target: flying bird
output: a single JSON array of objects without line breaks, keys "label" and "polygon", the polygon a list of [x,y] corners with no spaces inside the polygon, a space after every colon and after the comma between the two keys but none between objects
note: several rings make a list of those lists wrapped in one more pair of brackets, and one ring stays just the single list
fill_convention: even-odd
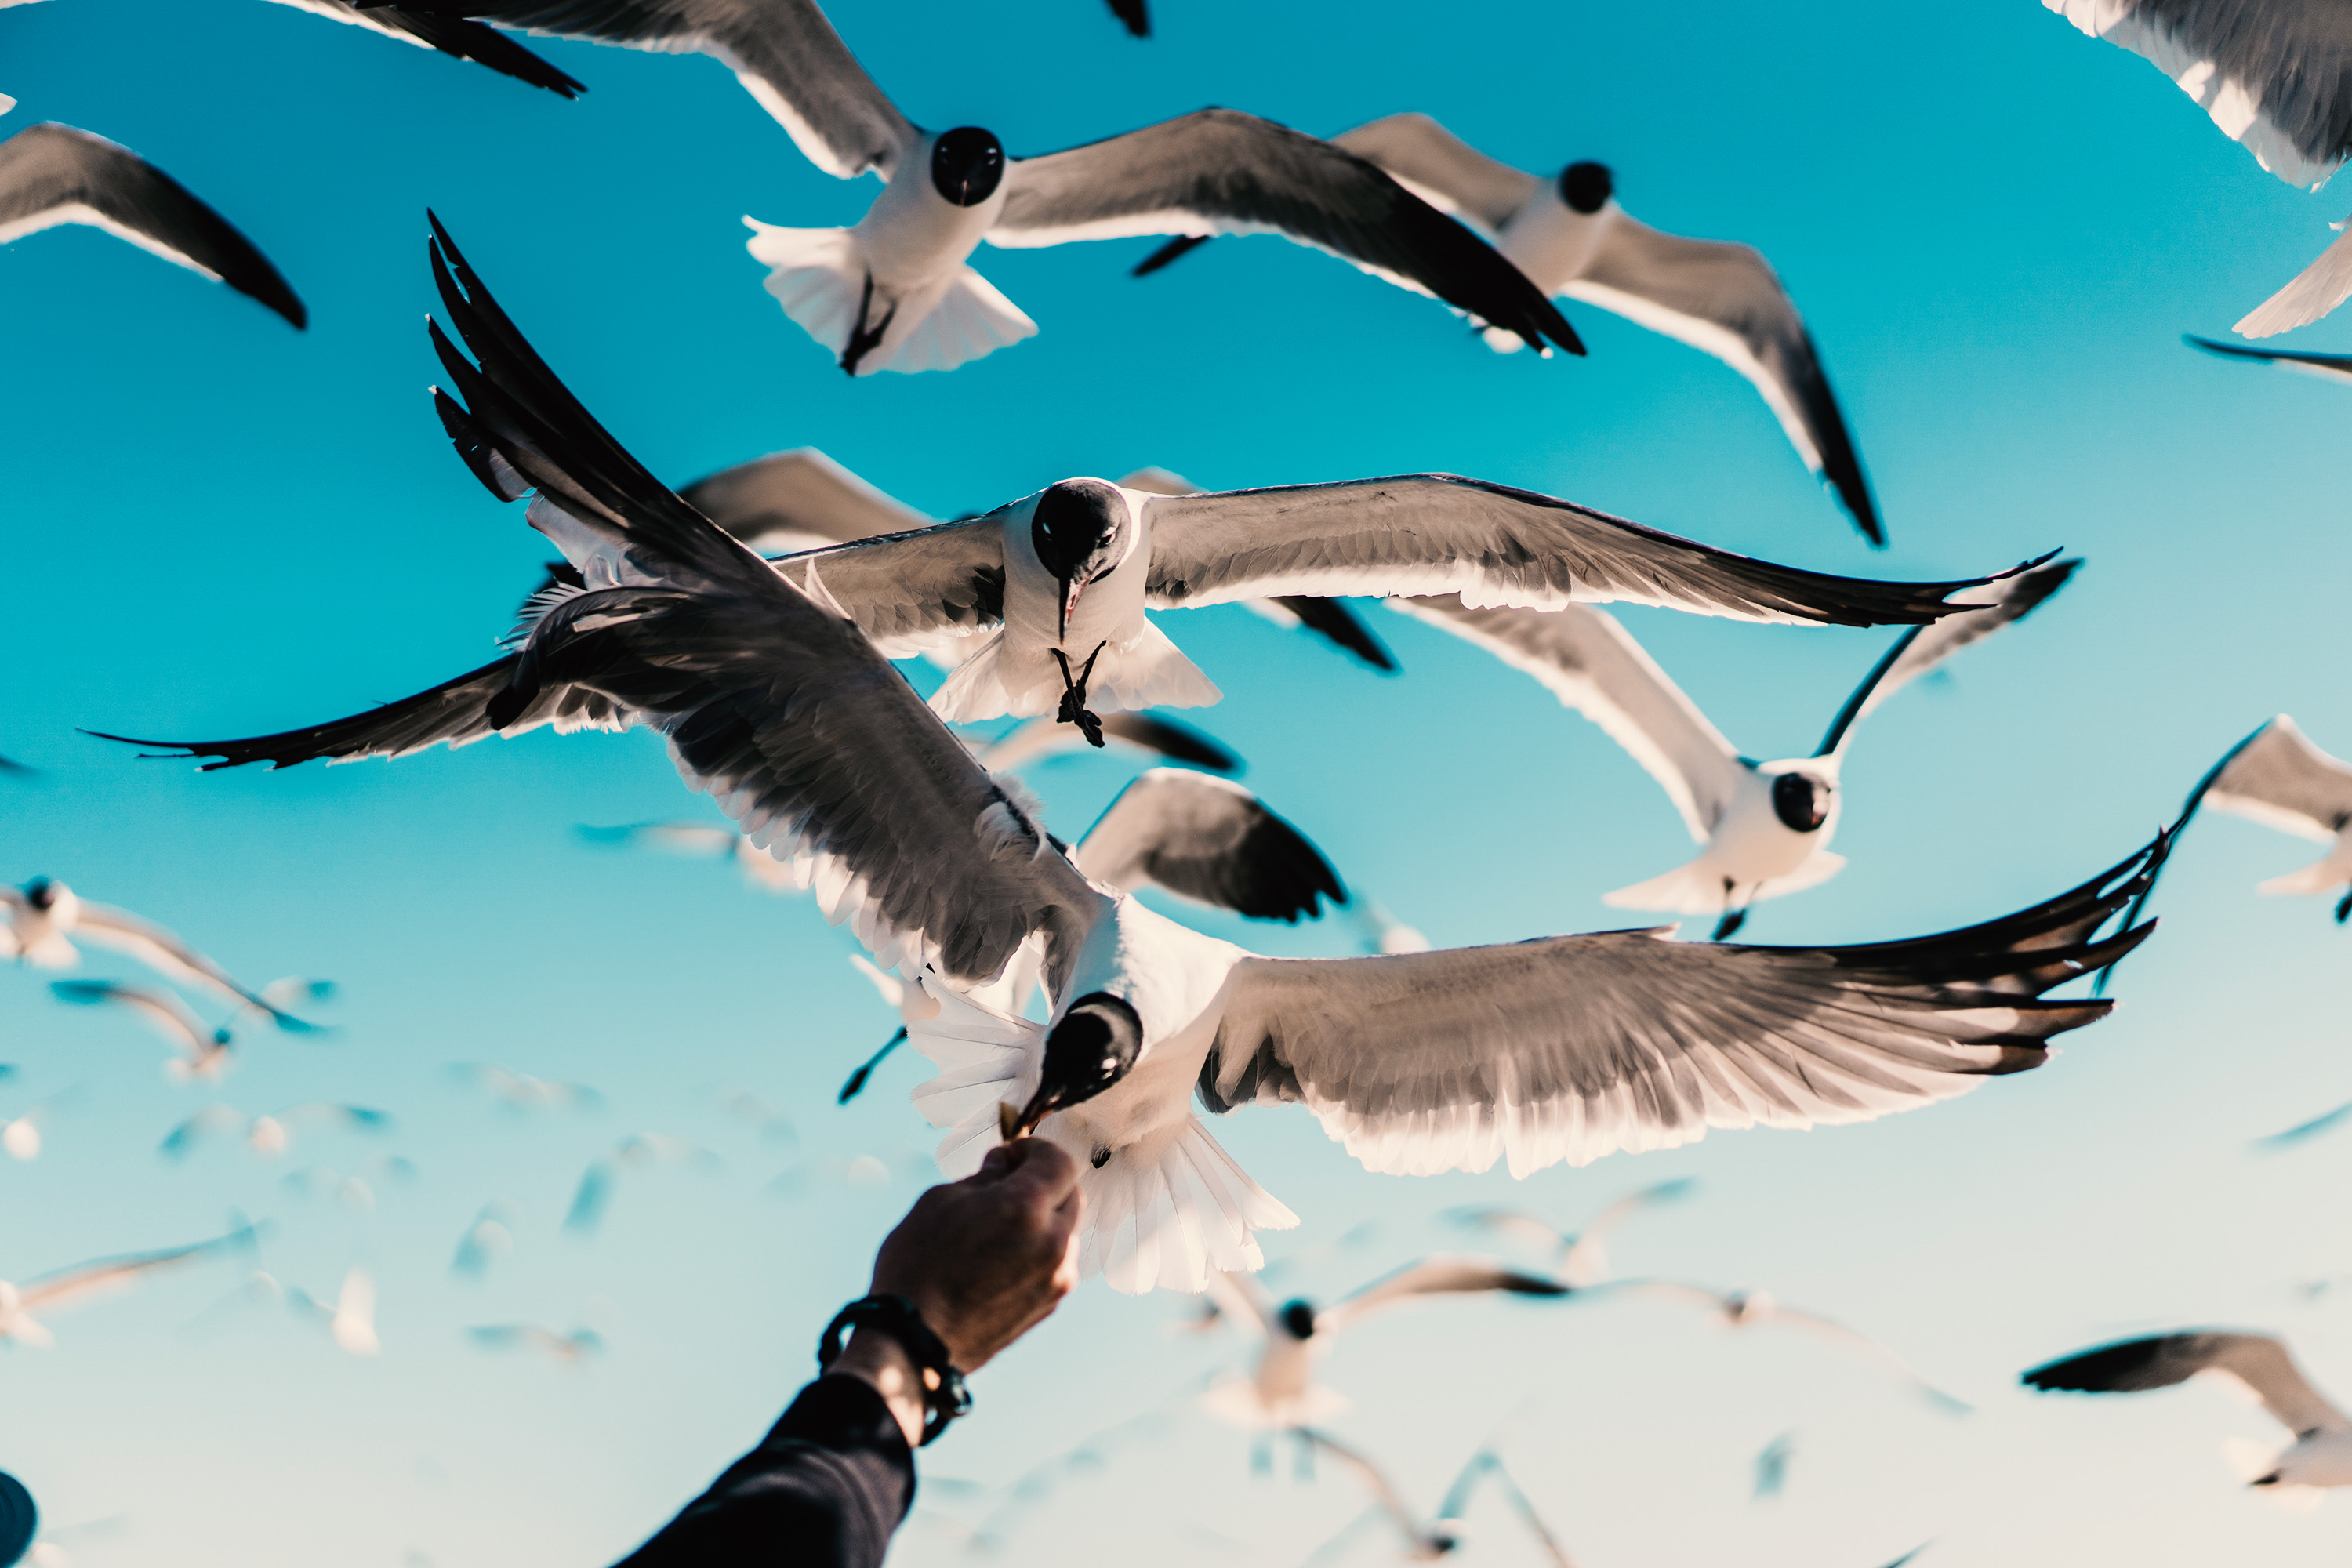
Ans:
[{"label": "flying bird", "polygon": [[583,1175],[563,1224],[565,1229],[583,1235],[593,1234],[600,1226],[619,1174],[625,1171],[644,1171],[658,1164],[688,1163],[706,1171],[719,1170],[722,1163],[714,1153],[687,1140],[657,1133],[633,1135],[619,1142],[606,1153],[591,1162]]},{"label": "flying bird", "polygon": [[487,1064],[452,1063],[447,1070],[453,1079],[478,1089],[510,1110],[583,1110],[596,1109],[604,1103],[600,1093],[589,1086],[538,1078]]},{"label": "flying bird", "polygon": [[1391,600],[1391,606],[1485,649],[1533,678],[1616,740],[1664,789],[1701,850],[1698,857],[1664,876],[1603,895],[1614,907],[1720,916],[1714,938],[1724,941],[1741,928],[1753,903],[1819,885],[1847,863],[1830,849],[1842,810],[1841,765],[1856,723],[1906,685],[1967,647],[2024,617],[2062,587],[2081,563],[2071,560],[2044,563],[1954,596],[1983,607],[1907,631],[1894,644],[1840,710],[1813,755],[1757,763],[1738,752],[1612,616],[1579,604],[1549,611],[1468,607],[1459,596]]},{"label": "flying bird", "polygon": [[998,247],[1026,247],[1147,235],[1273,232],[1332,254],[1527,340],[1583,353],[1566,320],[1507,260],[1362,158],[1257,117],[1215,107],[1081,147],[1034,158],[1010,157],[991,131],[969,125],[935,132],[912,124],[867,76],[814,0],[474,0],[447,6],[507,26],[661,52],[707,54],[724,63],[817,168],[844,180],[875,173],[887,187],[852,228],[785,229],[748,218],[751,255],[772,268],[767,290],[850,374],[951,368],[1034,334],[1035,324],[966,262],[983,238]]},{"label": "flying bird", "polygon": [[1252,1374],[1219,1382],[1202,1394],[1202,1405],[1222,1417],[1244,1427],[1293,1429],[1307,1426],[1346,1408],[1345,1398],[1312,1382],[1316,1366],[1338,1333],[1376,1310],[1436,1296],[1499,1293],[1551,1298],[1567,1297],[1570,1288],[1550,1278],[1512,1269],[1492,1259],[1441,1255],[1404,1267],[1336,1302],[1320,1308],[1302,1298],[1276,1306],[1250,1275],[1213,1268],[1205,1279],[1207,1289],[1221,1315],[1258,1328],[1264,1342]]},{"label": "flying bird", "polygon": [[2323,1489],[2352,1485],[2352,1421],[2315,1388],[2278,1338],[2267,1334],[2208,1331],[2175,1333],[2112,1343],[2022,1373],[2021,1382],[2038,1390],[2101,1393],[2136,1393],[2172,1386],[2204,1373],[2231,1381],[2251,1393],[2295,1438],[2251,1480],[2257,1487]]},{"label": "flying bird", "polygon": [[1108,0],[1108,7],[1132,37],[1145,38],[1151,36],[1151,28],[1147,0]]},{"label": "flying bird", "polygon": [[[681,775],[778,858],[803,860],[821,911],[851,928],[878,965],[938,984],[940,1017],[910,1027],[911,1041],[946,1070],[918,1089],[950,1173],[970,1170],[1001,1134],[1038,1130],[1079,1155],[1087,1209],[1079,1268],[1104,1268],[1116,1287],[1201,1289],[1206,1268],[1251,1269],[1263,1261],[1251,1231],[1293,1218],[1218,1149],[1189,1106],[1195,1086],[1213,1112],[1253,1102],[1304,1101],[1360,1161],[1381,1172],[1479,1170],[1507,1155],[1514,1173],[1693,1141],[1707,1128],[1851,1122],[1953,1096],[2044,1060],[2048,1037],[2102,1017],[2110,1003],[2043,1000],[2042,992],[2111,962],[2147,931],[2095,935],[2139,889],[2161,838],[2073,890],[2004,918],[1943,934],[1852,948],[1703,947],[1633,931],[1381,958],[1271,961],[1186,927],[1086,878],[933,713],[815,574],[806,589],[679,501],[577,405],[467,272],[443,271],[446,302],[488,366],[466,371],[483,471],[545,490],[604,559],[638,574],[570,598],[542,619],[521,651],[431,698],[341,727],[346,739],[397,717],[351,750],[392,749],[569,714],[631,715],[665,737]],[[958,992],[997,983],[1034,936],[1052,1015],[1043,1025],[997,1013]],[[316,756],[339,748],[310,731],[299,742],[234,746],[229,761]],[[1940,614],[1942,590],[1872,590],[1893,614]]]},{"label": "flying bird", "polygon": [[210,1106],[178,1123],[159,1145],[160,1154],[182,1161],[206,1139],[224,1135],[240,1137],[254,1153],[270,1158],[284,1152],[291,1142],[293,1125],[339,1126],[352,1131],[377,1133],[388,1131],[393,1120],[385,1111],[351,1105],[327,1102],[304,1102],[266,1115],[249,1116],[222,1103]]},{"label": "flying bird", "polygon": [[[2115,44],[2147,58],[2207,110],[2221,132],[2245,146],[2262,166],[2287,183],[2316,190],[2352,154],[2352,38],[2340,9],[2329,0],[2042,0],[2085,34]],[[2352,295],[2352,234],[2331,244],[2305,271],[2233,326],[2244,337],[2268,337],[2319,320]]]},{"label": "flying bird", "polygon": [[592,1330],[581,1327],[565,1335],[538,1324],[476,1326],[466,1331],[474,1342],[486,1350],[499,1351],[529,1350],[548,1355],[561,1364],[572,1367],[583,1366],[586,1361],[603,1353],[605,1346],[601,1336]]},{"label": "flying bird", "polygon": [[485,1277],[492,1264],[512,1255],[515,1244],[510,1225],[516,1216],[513,1204],[500,1198],[484,1205],[460,1239],[450,1264],[451,1274],[478,1280]]},{"label": "flying bird", "polygon": [[381,1343],[375,1324],[376,1295],[372,1277],[363,1268],[354,1267],[348,1271],[331,1306],[294,1287],[285,1289],[287,1303],[296,1315],[325,1327],[338,1346],[353,1356],[371,1357],[380,1353]]},{"label": "flying bird", "polygon": [[207,1028],[180,998],[172,994],[106,981],[61,981],[51,983],[51,992],[59,1001],[80,1005],[110,1005],[129,1010],[183,1053],[166,1063],[166,1070],[178,1079],[214,1079],[228,1067],[233,1037],[226,1028]]},{"label": "flying bird", "polygon": [[1816,1313],[1787,1307],[1764,1291],[1724,1291],[1666,1280],[1643,1279],[1611,1282],[1599,1288],[1612,1292],[1647,1297],[1698,1306],[1725,1328],[1742,1329],[1776,1322],[1828,1341],[1870,1363],[1945,1414],[1958,1415],[1971,1413],[1972,1406],[1930,1384],[1893,1352],[1848,1326]]},{"label": "flying bird", "polygon": [[[2314,864],[2260,883],[2257,891],[2273,895],[2305,895],[2331,892],[2352,882],[2352,766],[2317,749],[2288,715],[2279,714],[2231,747],[2192,790],[2171,830],[2176,837],[2204,805],[2330,847]],[[2352,891],[2336,903],[2333,916],[2339,925],[2352,918]]]},{"label": "flying bird", "polygon": [[1694,1178],[1683,1178],[1649,1184],[1612,1201],[1578,1231],[1568,1231],[1517,1210],[1489,1207],[1458,1209],[1447,1215],[1456,1221],[1510,1237],[1549,1254],[1555,1273],[1563,1283],[1578,1289],[1601,1284],[1612,1277],[1606,1244],[1608,1235],[1639,1212],[1686,1198],[1698,1185]]},{"label": "flying bird", "polygon": [[173,982],[211,991],[228,1002],[267,1014],[282,1030],[316,1033],[317,1027],[286,1011],[268,994],[250,990],[173,933],[120,909],[84,901],[62,881],[37,876],[20,889],[0,886],[0,910],[5,910],[6,926],[0,929],[0,955],[45,968],[68,968],[79,962],[72,937],[123,953]]},{"label": "flying bird", "polygon": [[[1402,112],[1331,137],[1332,143],[1378,164],[1407,189],[1486,237],[1548,297],[1565,297],[1606,310],[1715,357],[1746,378],[1760,394],[1806,468],[1832,489],[1869,543],[1883,547],[1886,538],[1859,456],[1809,331],[1775,271],[1758,249],[1744,244],[1690,239],[1660,232],[1629,216],[1617,203],[1612,171],[1604,163],[1579,160],[1549,178],[1505,164],[1471,147],[1426,114]],[[1134,268],[1138,277],[1158,270],[1204,241],[1189,237],[1172,241]],[[1502,353],[1520,347],[1517,334],[1489,330],[1486,342]]]},{"label": "flying bird", "polygon": [[49,122],[32,126],[0,142],[0,246],[61,224],[88,224],[254,299],[300,330],[308,323],[306,309],[274,266],[236,227],[171,177],[124,147],[73,127]]},{"label": "flying bird", "polygon": [[249,1250],[257,1234],[252,1226],[244,1226],[224,1236],[191,1245],[109,1258],[64,1268],[34,1279],[20,1287],[0,1279],[0,1342],[11,1342],[45,1349],[54,1344],[54,1334],[33,1314],[52,1315],[60,1309],[132,1288],[151,1274],[183,1264],[191,1263],[234,1250]]},{"label": "flying bird", "polygon": [[414,7],[360,0],[278,0],[331,20],[357,26],[378,35],[467,60],[570,100],[587,90],[583,84],[493,28],[457,16],[438,14],[429,4]]}]

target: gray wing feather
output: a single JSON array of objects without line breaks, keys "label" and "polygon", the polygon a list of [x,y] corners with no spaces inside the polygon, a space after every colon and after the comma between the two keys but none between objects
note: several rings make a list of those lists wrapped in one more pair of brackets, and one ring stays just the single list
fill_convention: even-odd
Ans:
[{"label": "gray wing feather", "polygon": [[1170,608],[1285,595],[1419,596],[1459,593],[1466,605],[1556,609],[1572,602],[1627,602],[1764,622],[1855,625],[1925,623],[1950,611],[1944,595],[1992,579],[1893,583],[1806,572],[1721,551],[1549,496],[1446,473],[1166,497],[1152,501],[1153,552],[1149,604]]},{"label": "gray wing feather", "polygon": [[1863,1121],[1966,1092],[1990,1077],[2041,1066],[2050,1037],[2104,1016],[2106,1002],[2042,1000],[2042,991],[2085,974],[2144,938],[2147,926],[2099,942],[2093,934],[2145,885],[2164,840],[2059,898],[1987,924],[1930,937],[1852,948],[1769,948],[1667,942],[1636,931],[1409,955],[1338,960],[1247,960],[1234,969],[1199,1089],[1213,1110],[1244,1102],[1303,1101],[1367,1167],[1398,1174],[1485,1169],[1505,1155],[1515,1176],[1555,1163],[1689,1143],[1711,1127],[1807,1126]]},{"label": "gray wing feather", "polygon": [[1542,184],[1536,176],[1498,162],[1465,143],[1427,114],[1410,112],[1384,117],[1330,138],[1333,143],[1376,163],[1444,210],[1468,215],[1490,230],[1499,229]]},{"label": "gray wing feather", "polygon": [[942,640],[990,628],[1002,621],[1004,573],[1002,529],[992,516],[866,539],[781,560],[776,568],[798,586],[808,590],[812,567],[835,603],[867,635],[898,658]]},{"label": "gray wing feather", "polygon": [[168,259],[220,281],[275,311],[299,329],[307,324],[306,310],[274,266],[225,218],[154,165],[111,142],[64,125],[42,122],[0,142],[0,245],[61,223],[91,223]]},{"label": "gray wing feather", "polygon": [[2259,1397],[2266,1409],[2294,1433],[2352,1430],[2352,1422],[2315,1389],[2278,1339],[2265,1334],[2205,1331],[2158,1336],[2106,1345],[2023,1373],[2021,1382],[2044,1391],[2140,1392],[2175,1385],[2200,1373],[2216,1372],[2233,1377]]},{"label": "gray wing feather", "polygon": [[1489,1258],[1438,1256],[1410,1265],[1316,1313],[1315,1326],[1318,1333],[1338,1330],[1379,1308],[1432,1295],[1497,1292],[1548,1297],[1570,1295],[1570,1287],[1548,1277],[1509,1268]]},{"label": "gray wing feather", "polygon": [[[682,499],[730,534],[764,553],[774,554],[923,529],[934,521],[884,493],[814,447],[777,453],[712,474],[679,490]],[[780,534],[793,542],[775,541]]]},{"label": "gray wing feather", "polygon": [[707,54],[727,65],[753,96],[788,132],[803,154],[829,174],[851,179],[870,170],[888,178],[901,153],[920,135],[869,78],[813,0],[499,0],[454,7],[489,21],[544,36],[580,38],[658,52]]},{"label": "gray wing feather", "polygon": [[2278,715],[2229,763],[2210,786],[2206,798],[2211,806],[2303,837],[2330,841],[2352,820],[2352,767],[2321,751],[2307,739],[2289,716]]},{"label": "gray wing feather", "polygon": [[1346,901],[1337,876],[1312,843],[1247,790],[1226,780],[1187,770],[1153,769],[1139,776],[1121,792],[1076,847],[1073,858],[1090,879],[1128,891],[1146,881],[1176,894],[1255,918],[1293,921],[1319,915],[1318,900]]}]

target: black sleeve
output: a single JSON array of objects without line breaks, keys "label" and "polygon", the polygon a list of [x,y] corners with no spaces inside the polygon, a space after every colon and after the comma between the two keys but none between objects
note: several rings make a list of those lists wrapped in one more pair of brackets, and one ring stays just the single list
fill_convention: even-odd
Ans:
[{"label": "black sleeve", "polygon": [[861,1378],[834,1374],[807,1384],[759,1447],[732,1465],[710,1488],[617,1568],[878,1568],[893,1532],[911,1507],[915,1488],[913,1457],[901,1428],[879,1394]]}]

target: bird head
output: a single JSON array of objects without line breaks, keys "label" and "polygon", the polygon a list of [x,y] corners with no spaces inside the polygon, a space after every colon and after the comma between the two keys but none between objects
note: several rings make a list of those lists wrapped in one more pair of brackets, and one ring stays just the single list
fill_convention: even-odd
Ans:
[{"label": "bird head", "polygon": [[1144,1043],[1141,1019],[1129,1002],[1108,993],[1097,992],[1079,997],[1047,1034],[1039,1086],[1017,1121],[1017,1132],[1025,1136],[1046,1116],[1093,1099],[1121,1080],[1139,1059]]},{"label": "bird head", "polygon": [[1117,565],[1127,554],[1131,521],[1125,498],[1114,485],[1097,479],[1074,479],[1056,483],[1037,497],[1031,526],[1031,543],[1040,564],[1058,584],[1057,641],[1066,633],[1068,620],[1087,584]]},{"label": "bird head", "polygon": [[1295,1299],[1283,1306],[1276,1315],[1276,1321],[1290,1337],[1302,1342],[1312,1338],[1316,1331],[1316,1315],[1312,1303],[1303,1299]]},{"label": "bird head", "polygon": [[1597,162],[1580,161],[1568,165],[1558,177],[1557,186],[1561,201],[1574,212],[1587,216],[1597,214],[1607,205],[1613,193],[1613,180],[1610,168]]},{"label": "bird head", "polygon": [[967,126],[950,130],[937,137],[931,150],[931,181],[941,197],[960,207],[973,207],[988,200],[1000,188],[1006,161],[999,141],[986,129]]},{"label": "bird head", "polygon": [[27,901],[34,909],[46,911],[54,907],[64,889],[63,885],[46,876],[37,876],[24,885],[23,891]]},{"label": "bird head", "polygon": [[1793,832],[1807,835],[1820,830],[1828,820],[1836,789],[1832,780],[1809,773],[1793,771],[1779,774],[1772,782],[1771,796],[1773,811],[1780,822]]}]

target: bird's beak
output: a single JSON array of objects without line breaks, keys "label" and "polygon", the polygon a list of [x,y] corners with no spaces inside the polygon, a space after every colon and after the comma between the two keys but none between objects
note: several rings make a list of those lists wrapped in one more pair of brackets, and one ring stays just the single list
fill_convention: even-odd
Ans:
[{"label": "bird's beak", "polygon": [[1010,1102],[999,1102],[999,1120],[1001,1139],[1007,1143],[1032,1134],[1045,1117],[1057,1109],[1062,1096],[1054,1089],[1042,1085],[1024,1109],[1016,1111]]},{"label": "bird's beak", "polygon": [[1084,579],[1065,578],[1060,580],[1060,596],[1058,605],[1057,643],[1066,637],[1068,620],[1074,612],[1087,584]]}]

